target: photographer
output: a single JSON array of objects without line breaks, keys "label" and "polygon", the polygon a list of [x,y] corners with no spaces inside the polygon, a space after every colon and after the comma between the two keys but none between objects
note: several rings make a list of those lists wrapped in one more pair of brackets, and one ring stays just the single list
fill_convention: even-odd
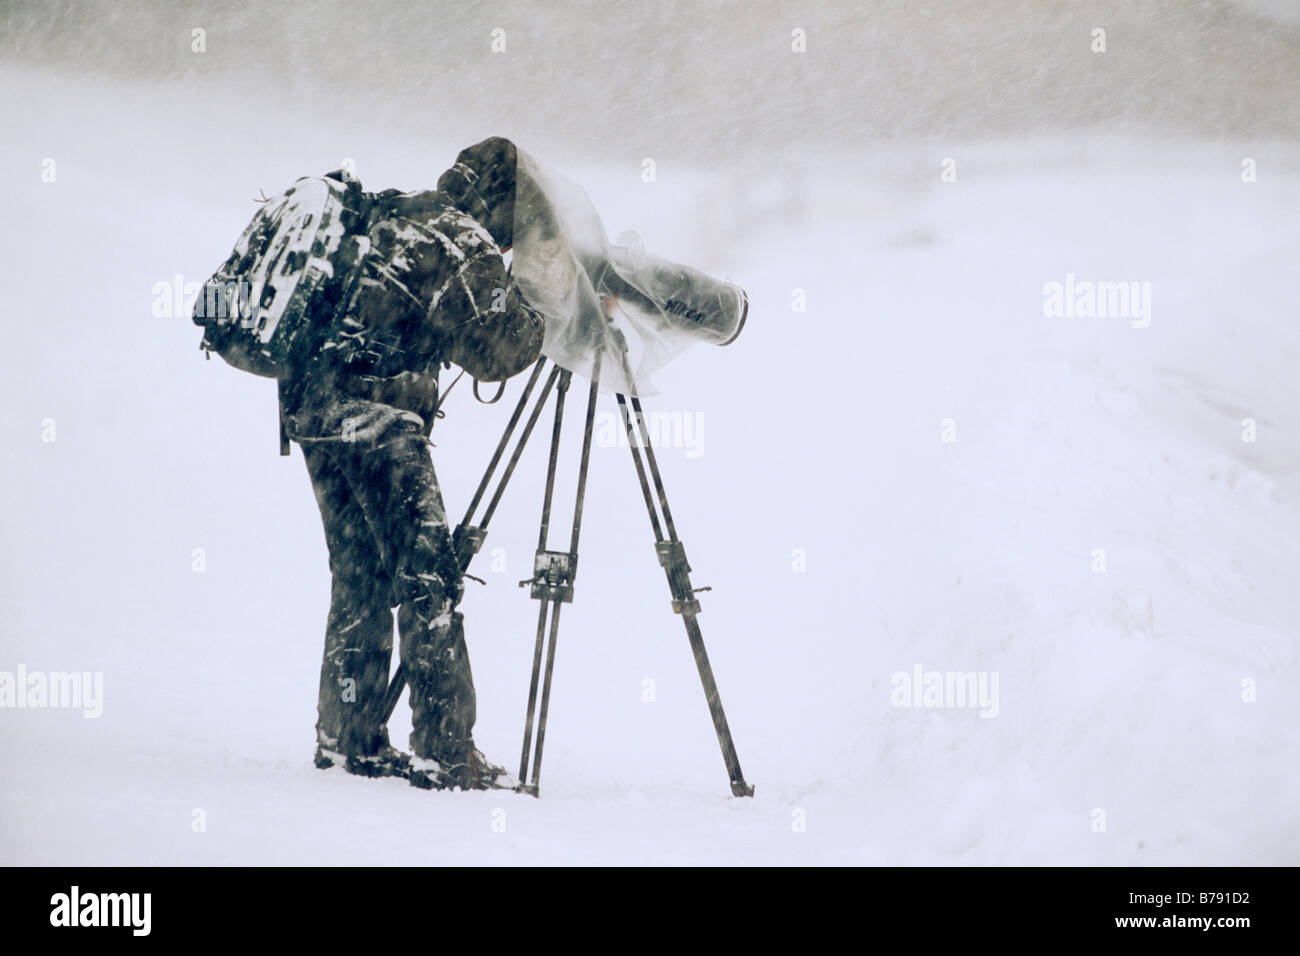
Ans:
[{"label": "photographer", "polygon": [[[544,321],[517,290],[501,257],[513,242],[516,151],[513,143],[495,137],[464,150],[433,191],[368,195],[366,229],[369,248],[356,266],[362,272],[344,308],[281,389],[281,412],[286,434],[301,445],[324,525],[333,582],[319,690],[316,765],[324,769],[341,762],[348,772],[367,776],[409,776],[411,784],[426,788],[480,789],[494,786],[504,770],[488,762],[474,746],[475,694],[458,603],[464,587],[427,441],[438,407],[439,366],[453,362],[482,382],[502,382],[539,358]],[[410,685],[413,759],[389,744],[382,703],[390,671],[393,607],[397,605],[401,660]]]}]

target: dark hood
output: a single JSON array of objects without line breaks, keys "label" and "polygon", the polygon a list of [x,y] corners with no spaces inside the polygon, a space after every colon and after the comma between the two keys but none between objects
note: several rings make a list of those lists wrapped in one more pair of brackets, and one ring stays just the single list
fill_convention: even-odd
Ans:
[{"label": "dark hood", "polygon": [[454,166],[441,175],[436,188],[448,197],[455,206],[475,219],[485,227],[499,247],[504,250],[513,245],[517,159],[516,146],[510,141],[500,137],[491,137],[460,152]]}]

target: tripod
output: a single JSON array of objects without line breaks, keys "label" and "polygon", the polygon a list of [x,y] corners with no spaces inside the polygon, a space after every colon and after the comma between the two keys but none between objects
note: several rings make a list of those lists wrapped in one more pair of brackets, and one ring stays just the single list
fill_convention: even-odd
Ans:
[{"label": "tripod", "polygon": [[[600,371],[600,356],[597,352],[588,393],[572,527],[567,551],[547,549],[565,402],[573,373],[553,365],[533,406],[498,483],[477,523],[473,517],[482,503],[495,472],[549,360],[543,357],[536,363],[464,516],[453,535],[453,543],[462,573],[483,545],[490,521],[552,391],[556,399],[539,536],[532,577],[519,583],[530,588],[530,597],[540,602],[519,775],[519,790],[538,796],[561,606],[572,602]],[[682,617],[728,773],[733,796],[752,796],[754,789],[744,779],[697,619],[701,609],[695,593],[708,588],[693,589],[683,544],[678,538],[638,396],[615,395],[654,534],[657,557],[667,576],[673,611]],[[383,721],[390,719],[405,684],[404,668],[399,664],[384,698]]]}]

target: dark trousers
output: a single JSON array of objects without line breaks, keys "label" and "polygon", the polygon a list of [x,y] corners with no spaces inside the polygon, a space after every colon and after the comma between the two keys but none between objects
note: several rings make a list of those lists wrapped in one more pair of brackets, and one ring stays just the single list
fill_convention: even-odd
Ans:
[{"label": "dark trousers", "polygon": [[464,588],[421,418],[377,402],[341,397],[287,418],[291,436],[300,442],[323,522],[333,580],[318,703],[318,742],[348,754],[372,754],[388,743],[381,707],[390,672],[393,626],[391,608],[397,606],[401,658],[408,678],[413,724],[411,747],[416,756],[460,760],[471,750],[476,703],[461,614],[454,610]]}]

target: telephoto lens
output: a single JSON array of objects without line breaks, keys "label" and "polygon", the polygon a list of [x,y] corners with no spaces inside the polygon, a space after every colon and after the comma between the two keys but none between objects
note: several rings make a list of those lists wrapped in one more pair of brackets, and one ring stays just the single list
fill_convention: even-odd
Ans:
[{"label": "telephoto lens", "polygon": [[658,314],[667,328],[718,346],[730,345],[740,335],[747,317],[748,305],[747,295],[738,285],[715,278],[699,271],[662,258],[642,254],[633,256],[623,249],[612,247],[615,266],[626,272],[633,270],[640,290],[651,298]]}]

